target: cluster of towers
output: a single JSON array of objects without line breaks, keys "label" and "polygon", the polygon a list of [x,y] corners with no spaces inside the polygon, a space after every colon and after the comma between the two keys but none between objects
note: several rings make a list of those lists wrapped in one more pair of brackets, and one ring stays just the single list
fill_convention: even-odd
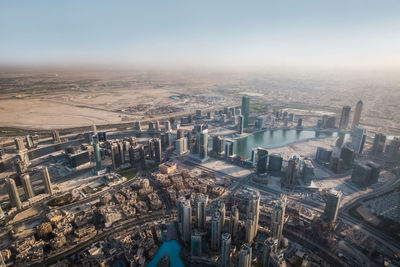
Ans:
[{"label": "cluster of towers", "polygon": [[[12,178],[6,178],[6,185],[8,192],[11,204],[17,208],[17,210],[22,210],[22,203],[20,198],[15,180]],[[30,175],[28,173],[24,173],[19,176],[24,190],[25,196],[27,200],[35,196],[35,192],[33,188]],[[49,173],[47,168],[41,169],[41,174],[46,193],[52,196],[53,191]]]},{"label": "cluster of towers", "polygon": [[[251,266],[252,256],[252,244],[257,234],[260,212],[260,195],[258,191],[250,191],[246,193],[244,205],[244,221],[239,221],[239,208],[236,204],[231,207],[230,214],[228,218],[226,214],[226,208],[225,203],[219,201],[215,209],[212,210],[211,216],[211,220],[207,221],[206,216],[208,209],[208,197],[203,195],[196,199],[193,206],[190,200],[183,197],[178,200],[178,225],[180,236],[183,242],[190,243],[192,257],[202,257],[202,249],[207,237],[209,237],[209,241],[210,249],[215,252],[220,252],[220,266],[231,266],[231,258],[232,246],[234,242],[242,243],[239,253],[238,266]],[[282,239],[282,233],[285,220],[286,196],[282,195],[280,199],[275,202],[270,226],[271,232],[268,242],[272,242],[276,249],[267,246],[268,252],[264,252],[267,256],[263,262],[264,266],[269,266],[268,263],[271,257],[275,255]],[[239,240],[243,236],[239,231],[239,225],[244,225],[245,231],[244,240]],[[228,219],[229,225],[225,225]]]}]

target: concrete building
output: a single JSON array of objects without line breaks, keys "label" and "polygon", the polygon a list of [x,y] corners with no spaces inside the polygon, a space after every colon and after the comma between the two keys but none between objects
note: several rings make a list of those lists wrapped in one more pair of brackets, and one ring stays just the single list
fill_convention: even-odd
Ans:
[{"label": "concrete building", "polygon": [[381,133],[378,133],[376,134],[375,135],[372,149],[372,153],[375,157],[376,156],[382,155],[385,147],[386,137],[387,136]]},{"label": "concrete building", "polygon": [[198,234],[192,234],[191,239],[191,256],[201,256],[202,254],[202,236]]},{"label": "concrete building", "polygon": [[250,106],[250,100],[249,96],[243,96],[242,99],[242,105],[241,110],[243,117],[243,124],[244,128],[247,128],[249,124],[249,120]]},{"label": "concrete building", "polygon": [[400,138],[395,136],[388,146],[386,146],[385,152],[387,155],[391,160],[392,161],[400,161]]},{"label": "concrete building", "polygon": [[223,233],[221,238],[222,242],[221,247],[221,266],[224,267],[229,267],[231,263],[230,264],[231,241],[231,235],[228,233]]},{"label": "concrete building", "polygon": [[192,218],[191,219],[192,211],[190,201],[185,199],[180,199],[178,205],[178,221],[181,237],[182,240],[187,243],[189,242],[191,238]]},{"label": "concrete building", "polygon": [[352,139],[352,145],[356,153],[361,154],[362,152],[365,141],[366,135],[365,136],[366,130],[366,129],[362,127],[358,126],[354,126],[353,130]]},{"label": "concrete building", "polygon": [[250,191],[247,196],[247,205],[246,214],[247,218],[246,225],[246,242],[251,243],[256,235],[257,235],[259,218],[260,206],[260,195],[259,191]]},{"label": "concrete building", "polygon": [[206,227],[206,214],[208,198],[209,197],[205,196],[201,198],[196,202],[196,224],[197,228],[201,231],[205,231]]},{"label": "concrete building", "polygon": [[50,195],[53,195],[53,190],[51,181],[48,169],[46,166],[43,170],[42,168],[42,180],[45,187],[45,192]]},{"label": "concrete building", "polygon": [[121,157],[118,144],[114,143],[112,144],[111,145],[111,156],[113,169],[116,170],[120,167],[121,163]]},{"label": "concrete building", "polygon": [[285,220],[285,213],[287,200],[287,196],[283,194],[282,194],[279,200],[275,201],[274,205],[273,214],[272,214],[270,227],[271,233],[271,237],[278,240],[278,247],[280,243],[282,238],[282,233]]},{"label": "concrete building", "polygon": [[170,132],[171,130],[171,125],[170,121],[165,121],[164,124],[164,131],[166,132]]},{"label": "concrete building", "polygon": [[282,168],[282,166],[283,159],[280,155],[274,154],[270,154],[272,155],[269,155],[268,167],[268,171],[275,172],[280,172]]},{"label": "concrete building", "polygon": [[33,138],[31,135],[26,135],[25,139],[26,141],[26,147],[29,149],[33,148],[35,146]]},{"label": "concrete building", "polygon": [[16,150],[20,152],[23,151],[27,150],[26,149],[25,144],[23,138],[19,137],[15,138],[14,141],[16,146]]},{"label": "concrete building", "polygon": [[225,203],[221,201],[219,201],[218,206],[218,212],[220,213],[221,217],[221,228],[224,228],[226,217],[226,210]]},{"label": "concrete building", "polygon": [[348,145],[344,145],[346,146],[343,146],[340,152],[340,159],[344,160],[343,161],[343,168],[347,170],[352,168],[352,167],[354,163],[355,153],[353,148]]},{"label": "concrete building", "polygon": [[208,157],[208,130],[206,129],[201,132],[199,137],[200,139],[200,151],[199,155],[201,159],[207,159]]},{"label": "concrete building", "polygon": [[288,167],[287,165],[285,176],[282,183],[281,184],[287,187],[294,186],[296,182],[297,174],[297,164],[296,159],[292,158],[288,160]]},{"label": "concrete building", "polygon": [[302,173],[304,185],[309,186],[310,186],[313,179],[315,178],[314,167],[311,160],[304,160],[303,165]]},{"label": "concrete building", "polygon": [[232,140],[225,140],[225,158],[228,158],[234,154],[234,141]]},{"label": "concrete building", "polygon": [[239,134],[243,134],[244,126],[244,117],[243,115],[239,115],[238,118],[238,132]]},{"label": "concrete building", "polygon": [[255,121],[255,128],[258,130],[260,130],[264,128],[264,126],[265,122],[264,117],[257,117]]},{"label": "concrete building", "polygon": [[32,185],[30,177],[31,176],[27,173],[25,173],[20,176],[22,185],[23,185],[24,190],[26,198],[29,199],[34,197],[35,196]]},{"label": "concrete building", "polygon": [[332,150],[329,150],[325,148],[321,147],[317,147],[316,160],[320,162],[330,162],[330,159],[332,154]]},{"label": "concrete building", "polygon": [[303,119],[302,121],[302,118],[298,118],[298,120],[296,128],[298,129],[302,129],[303,128],[302,123]]},{"label": "concrete building", "polygon": [[257,174],[259,174],[266,173],[267,171],[268,153],[268,150],[263,148],[258,148],[257,151],[258,158],[257,163]]},{"label": "concrete building", "polygon": [[22,203],[19,196],[16,184],[15,183],[14,179],[10,178],[6,178],[5,180],[9,196],[11,204],[15,206],[18,209],[16,210],[21,210],[22,208]]},{"label": "concrete building", "polygon": [[221,233],[222,229],[221,220],[221,215],[218,211],[214,213],[211,220],[211,249],[216,251],[217,250],[220,248],[221,244]]},{"label": "concrete building", "polygon": [[344,106],[342,109],[342,111],[339,124],[339,129],[346,129],[348,126],[350,118],[350,114],[351,108],[350,106]]},{"label": "concrete building", "polygon": [[240,249],[238,267],[251,267],[252,265],[252,247],[247,244],[243,244]]},{"label": "concrete building", "polygon": [[60,134],[59,136],[59,132],[60,131],[56,130],[52,132],[52,139],[54,144],[61,143]]},{"label": "concrete building", "polygon": [[93,142],[94,154],[96,165],[96,170],[98,171],[102,169],[101,154],[100,150],[99,141],[98,135],[93,135]]},{"label": "concrete building", "polygon": [[239,210],[237,206],[235,205],[233,205],[231,211],[230,218],[229,231],[232,239],[236,239],[238,235],[239,217]]},{"label": "concrete building", "polygon": [[142,131],[141,122],[140,121],[136,121],[135,124],[135,129],[137,132],[141,132]]},{"label": "concrete building", "polygon": [[262,256],[261,265],[263,267],[271,267],[272,265],[270,260],[271,256],[272,255],[277,252],[278,244],[278,239],[269,238],[265,240],[263,244],[263,252]]},{"label": "concrete building", "polygon": [[326,204],[324,210],[323,217],[326,218],[329,223],[334,224],[336,223],[337,219],[338,210],[340,206],[340,202],[342,197],[342,193],[338,191],[332,189],[327,192],[326,197]]},{"label": "concrete building", "polygon": [[222,137],[220,136],[214,136],[213,139],[213,151],[214,155],[221,156],[223,155],[224,151],[224,141]]},{"label": "concrete building", "polygon": [[379,177],[380,170],[380,166],[377,164],[371,161],[368,161],[364,162],[360,162],[355,165],[352,174],[351,178],[353,183],[354,183],[361,187],[366,187],[371,185],[377,182]]},{"label": "concrete building", "polygon": [[362,100],[359,100],[357,104],[356,103],[356,107],[353,119],[352,126],[352,130],[353,130],[356,128],[354,127],[359,125],[359,123],[360,119],[363,106],[363,104]]},{"label": "concrete building", "polygon": [[187,151],[187,142],[188,142],[186,137],[184,138],[176,139],[175,142],[175,153],[178,155],[182,155],[186,153]]},{"label": "concrete building", "polygon": [[252,243],[255,236],[254,234],[255,232],[255,215],[251,213],[247,215],[247,218],[245,224],[245,242],[250,243]]}]

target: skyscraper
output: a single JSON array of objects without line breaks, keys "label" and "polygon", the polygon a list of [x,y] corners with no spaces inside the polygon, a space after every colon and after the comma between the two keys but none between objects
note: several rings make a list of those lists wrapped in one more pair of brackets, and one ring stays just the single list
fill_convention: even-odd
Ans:
[{"label": "skyscraper", "polygon": [[238,116],[238,132],[239,134],[243,134],[244,123],[244,119],[243,115],[239,115],[241,116]]},{"label": "skyscraper", "polygon": [[349,106],[345,106],[342,108],[341,119],[340,117],[339,128],[342,129],[346,129],[348,127],[348,123],[349,123],[351,107]]},{"label": "skyscraper", "polygon": [[267,171],[268,150],[263,148],[258,148],[257,151],[258,158],[257,163],[257,174],[259,174],[266,173]]},{"label": "skyscraper", "polygon": [[249,120],[250,104],[250,100],[249,96],[243,96],[242,99],[242,107],[241,109],[243,117],[243,122],[244,128],[247,128],[248,126]]},{"label": "skyscraper", "polygon": [[53,195],[53,191],[50,177],[47,166],[46,168],[42,169],[42,180],[45,187],[46,194]]},{"label": "skyscraper", "polygon": [[196,224],[197,228],[201,231],[203,231],[205,230],[206,222],[206,213],[208,198],[209,197],[205,196],[203,197],[197,201],[196,206]]},{"label": "skyscraper", "polygon": [[191,239],[191,256],[201,256],[202,252],[202,239],[201,235],[197,234],[192,234]]},{"label": "skyscraper", "polygon": [[247,244],[243,244],[240,249],[239,255],[239,259],[238,266],[241,267],[251,267],[252,257],[252,248]]},{"label": "skyscraper", "polygon": [[14,179],[10,178],[6,178],[5,180],[8,192],[10,198],[10,202],[18,209],[16,210],[20,210],[22,209],[22,205],[18,192]]},{"label": "skyscraper", "polygon": [[362,100],[359,100],[357,104],[356,103],[356,107],[353,119],[352,125],[352,129],[356,128],[354,127],[360,124],[359,123],[360,119],[363,106],[363,104]]},{"label": "skyscraper", "polygon": [[278,239],[269,238],[264,241],[263,246],[262,264],[261,266],[264,267],[270,267],[270,258],[272,253],[276,253],[277,248],[278,244]]},{"label": "skyscraper", "polygon": [[248,201],[247,207],[247,211],[246,232],[246,238],[248,243],[252,242],[253,238],[257,235],[259,218],[260,200],[260,196],[259,191],[252,191],[250,192],[249,192],[247,201]]},{"label": "skyscraper", "polygon": [[224,150],[224,143],[222,137],[218,136],[214,136],[213,139],[213,153],[218,156],[221,156],[223,154]]},{"label": "skyscraper", "polygon": [[376,156],[378,156],[382,154],[384,150],[386,139],[386,135],[385,135],[381,133],[377,133],[376,135],[375,133],[374,141],[372,149],[372,154]]},{"label": "skyscraper", "polygon": [[278,239],[278,247],[282,238],[282,234],[284,223],[285,218],[285,214],[287,199],[286,195],[282,194],[279,200],[275,201],[273,213],[271,219],[270,229],[271,231],[271,237],[275,239]]},{"label": "skyscraper", "polygon": [[60,131],[56,130],[52,132],[52,136],[53,142],[54,144],[59,143],[61,143],[60,134],[59,136],[59,132]]},{"label": "skyscraper", "polygon": [[239,222],[239,211],[237,206],[235,205],[233,205],[231,210],[230,219],[229,230],[232,239],[236,239],[237,235],[238,228]]},{"label": "skyscraper", "polygon": [[221,266],[224,267],[229,267],[230,265],[230,260],[231,242],[231,235],[228,233],[223,233],[221,239],[222,239],[221,252]]},{"label": "skyscraper", "polygon": [[223,228],[225,224],[226,214],[226,210],[225,203],[221,201],[219,201],[218,206],[218,211],[220,212],[221,216],[221,228]]},{"label": "skyscraper", "polygon": [[200,158],[202,159],[206,159],[208,156],[208,129],[204,130],[200,133]]},{"label": "skyscraper", "polygon": [[192,211],[191,207],[190,200],[182,199],[180,199],[178,205],[178,220],[181,237],[184,242],[189,242],[191,238],[191,217]]},{"label": "skyscraper", "polygon": [[167,132],[171,131],[171,125],[170,121],[166,121],[164,122],[165,128],[165,132]]},{"label": "skyscraper", "polygon": [[353,130],[352,139],[352,146],[353,146],[356,153],[361,154],[364,145],[366,129],[362,127],[358,126],[355,126]]},{"label": "skyscraper", "polygon": [[294,185],[296,181],[296,177],[297,167],[296,159],[292,158],[290,159],[289,159],[287,168],[286,169],[285,179],[283,184],[288,187],[292,186]]},{"label": "skyscraper", "polygon": [[332,224],[336,223],[338,211],[340,204],[342,193],[338,191],[332,189],[327,192],[326,197],[326,204],[324,210],[323,216]]},{"label": "skyscraper", "polygon": [[16,145],[16,149],[19,151],[23,151],[26,150],[25,144],[23,139],[20,137],[18,137],[14,139],[15,145]]},{"label": "skyscraper", "polygon": [[98,170],[98,171],[102,169],[101,155],[100,152],[99,140],[98,135],[93,135],[93,141],[94,155],[96,163],[96,170]]},{"label": "skyscraper", "polygon": [[31,176],[27,173],[25,173],[20,176],[21,180],[24,190],[26,198],[29,199],[35,196],[32,185],[30,177]]},{"label": "skyscraper", "polygon": [[211,224],[211,249],[216,250],[217,250],[220,248],[221,242],[221,233],[222,229],[221,224],[221,215],[217,210],[212,217]]},{"label": "skyscraper", "polygon": [[111,146],[111,154],[113,169],[115,170],[119,168],[121,164],[121,158],[119,149],[118,144],[114,143]]}]

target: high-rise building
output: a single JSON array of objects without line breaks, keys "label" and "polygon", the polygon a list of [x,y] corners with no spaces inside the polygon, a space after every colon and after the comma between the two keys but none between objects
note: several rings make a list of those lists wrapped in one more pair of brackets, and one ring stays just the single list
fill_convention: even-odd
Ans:
[{"label": "high-rise building", "polygon": [[230,265],[230,261],[231,243],[231,235],[228,233],[223,233],[221,239],[222,239],[221,252],[221,266],[224,267],[229,267]]},{"label": "high-rise building", "polygon": [[338,191],[332,189],[327,192],[326,197],[326,204],[324,210],[323,216],[327,219],[329,223],[333,224],[336,222],[337,218],[338,211],[340,204],[341,199],[342,197],[342,193]]},{"label": "high-rise building", "polygon": [[158,119],[155,123],[155,129],[156,131],[160,131],[160,125]]},{"label": "high-rise building", "polygon": [[213,139],[213,153],[218,156],[221,156],[224,152],[224,142],[222,137],[218,136],[214,136]]},{"label": "high-rise building", "polygon": [[386,146],[385,152],[392,161],[399,161],[400,159],[400,138],[398,137],[394,137],[390,143],[390,144]]},{"label": "high-rise building", "polygon": [[25,140],[26,138],[26,145],[28,149],[33,148],[35,146],[33,138],[31,135],[26,135]]},{"label": "high-rise building", "polygon": [[121,163],[121,157],[118,144],[114,143],[111,146],[111,151],[112,165],[114,170],[118,169],[120,167]]},{"label": "high-rise building", "polygon": [[106,142],[107,140],[107,132],[103,131],[102,132],[98,132],[97,134],[99,143],[100,142]]},{"label": "high-rise building", "polygon": [[6,180],[5,180],[9,196],[10,200],[10,202],[18,209],[16,210],[21,210],[22,208],[22,203],[19,196],[16,184],[15,183],[14,179],[10,178],[6,178]]},{"label": "high-rise building", "polygon": [[187,139],[186,137],[184,138],[176,139],[175,144],[175,153],[178,155],[182,155],[186,153],[187,151]]},{"label": "high-rise building", "polygon": [[270,227],[271,233],[271,237],[275,239],[278,239],[278,247],[280,243],[282,238],[282,233],[285,220],[285,214],[287,199],[286,195],[282,194],[279,200],[275,201],[274,206],[273,214],[272,214]]},{"label": "high-rise building", "polygon": [[153,138],[155,153],[155,158],[156,162],[160,163],[162,160],[162,151],[161,142],[160,138]]},{"label": "high-rise building", "polygon": [[314,171],[314,167],[311,160],[304,160],[303,165],[303,171],[302,169],[303,179],[304,185],[309,186],[311,185],[311,181],[313,180],[315,176]]},{"label": "high-rise building", "polygon": [[243,122],[244,128],[247,128],[249,123],[250,104],[250,100],[249,96],[243,96],[242,99],[242,104],[241,111],[244,118],[243,117]]},{"label": "high-rise building", "polygon": [[221,215],[218,211],[214,213],[211,220],[211,249],[216,250],[217,250],[220,248],[221,242],[221,233],[222,229],[221,220]]},{"label": "high-rise building", "polygon": [[273,264],[270,264],[270,258],[273,253],[276,253],[278,246],[278,239],[269,238],[265,240],[263,244],[263,251],[261,265],[263,267],[269,267]]},{"label": "high-rise building", "polygon": [[282,156],[275,154],[270,154],[269,157],[268,170],[274,172],[280,172],[282,168],[282,164],[283,160]]},{"label": "high-rise building", "polygon": [[191,238],[191,231],[192,217],[191,219],[192,211],[190,201],[185,199],[180,199],[178,203],[178,220],[181,237],[184,242],[189,242]]},{"label": "high-rise building", "polygon": [[371,185],[377,182],[379,177],[380,170],[380,166],[377,164],[371,161],[368,161],[364,162],[360,162],[355,165],[352,174],[351,178],[353,183],[354,183],[361,187],[366,187]]},{"label": "high-rise building", "polygon": [[93,135],[93,141],[94,155],[96,163],[96,170],[98,170],[98,171],[102,169],[101,154],[100,150],[99,141],[98,135]]},{"label": "high-rise building", "polygon": [[243,134],[244,124],[244,118],[241,114],[239,117],[238,115],[238,132],[239,134]]},{"label": "high-rise building", "polygon": [[283,184],[285,186],[289,187],[295,185],[296,181],[297,168],[297,164],[296,159],[292,158],[290,159],[289,159],[287,168],[286,169],[285,178]]},{"label": "high-rise building", "polygon": [[53,195],[53,190],[50,177],[49,172],[47,167],[46,167],[42,169],[42,180],[45,187],[46,194]]},{"label": "high-rise building", "polygon": [[325,148],[321,147],[317,147],[316,160],[320,162],[330,162],[330,159],[332,154],[332,150],[329,150]]},{"label": "high-rise building", "polygon": [[342,129],[346,129],[348,127],[348,123],[349,123],[351,107],[349,106],[345,106],[342,108],[341,119],[340,117],[339,128]]},{"label": "high-rise building", "polygon": [[343,146],[340,152],[340,157],[343,161],[343,168],[347,170],[352,168],[354,162],[355,154],[354,150],[351,146],[347,145],[346,145],[344,146]]},{"label": "high-rise building", "polygon": [[359,125],[359,123],[360,119],[363,106],[363,104],[362,100],[359,100],[356,105],[356,107],[353,119],[352,126],[352,130],[354,130],[355,126]]},{"label": "high-rise building", "polygon": [[263,129],[264,125],[265,122],[264,117],[257,117],[255,121],[255,127],[258,131],[259,130]]},{"label": "high-rise building", "polygon": [[234,143],[234,141],[232,140],[225,140],[225,158],[228,158],[233,155]]},{"label": "high-rise building", "polygon": [[196,224],[197,228],[201,231],[205,231],[206,227],[206,214],[208,198],[209,197],[205,196],[201,198],[196,202]]},{"label": "high-rise building", "polygon": [[200,155],[199,155],[201,159],[206,159],[208,156],[208,130],[206,129],[201,132],[199,137],[200,139]]},{"label": "high-rise building", "polygon": [[268,150],[263,148],[258,148],[257,151],[258,158],[257,163],[257,174],[259,174],[266,173],[267,171],[268,152]]},{"label": "high-rise building", "polygon": [[177,132],[177,139],[183,138],[185,136],[185,132],[184,129],[178,129]]},{"label": "high-rise building", "polygon": [[221,220],[221,228],[223,228],[225,224],[226,214],[226,207],[224,202],[220,201],[219,200],[218,207],[218,211],[220,212],[221,218],[220,216]]},{"label": "high-rise building", "polygon": [[384,150],[386,139],[386,135],[385,135],[381,133],[377,133],[376,135],[375,133],[374,141],[372,149],[372,154],[376,156],[378,156],[382,154]]},{"label": "high-rise building", "polygon": [[303,119],[302,121],[302,118],[298,118],[298,120],[296,128],[298,129],[302,129],[303,128],[302,123]]},{"label": "high-rise building", "polygon": [[352,146],[353,146],[356,153],[361,154],[362,152],[365,141],[366,135],[365,136],[366,130],[364,127],[356,126],[353,128],[352,141]]},{"label": "high-rise building", "polygon": [[165,128],[165,132],[167,132],[171,131],[171,125],[170,121],[165,121],[164,124]]},{"label": "high-rise building", "polygon": [[150,121],[149,123],[148,121],[148,131],[154,131],[154,123]]},{"label": "high-rise building", "polygon": [[142,130],[141,123],[140,121],[136,121],[135,124],[135,130],[139,132],[143,131]]},{"label": "high-rise building", "polygon": [[60,134],[59,136],[59,132],[60,131],[56,130],[52,132],[52,136],[53,142],[54,144],[59,143],[61,143]]},{"label": "high-rise building", "polygon": [[29,199],[35,196],[32,185],[30,177],[31,176],[27,173],[25,173],[20,176],[22,185],[23,185],[24,190],[26,198]]},{"label": "high-rise building", "polygon": [[238,234],[237,231],[238,231],[239,219],[239,211],[237,206],[235,205],[233,205],[231,211],[230,218],[229,231],[231,235],[232,239],[236,239]]},{"label": "high-rise building", "polygon": [[252,265],[252,250],[251,246],[247,244],[243,244],[240,249],[238,267],[251,267]]},{"label": "high-rise building", "polygon": [[251,213],[252,214],[248,214],[247,217],[245,225],[245,231],[246,229],[245,236],[245,242],[250,243],[252,243],[255,236],[254,234],[255,230],[255,215]]},{"label": "high-rise building", "polygon": [[18,137],[14,139],[15,145],[16,145],[16,149],[19,151],[23,151],[26,150],[25,144],[23,139],[20,137]]},{"label": "high-rise building", "polygon": [[192,234],[191,239],[191,256],[201,256],[202,252],[202,236],[198,234]]},{"label": "high-rise building", "polygon": [[259,191],[250,191],[247,196],[247,208],[246,213],[247,211],[246,232],[246,238],[248,243],[252,242],[255,236],[257,235],[259,218],[260,200],[260,195]]}]

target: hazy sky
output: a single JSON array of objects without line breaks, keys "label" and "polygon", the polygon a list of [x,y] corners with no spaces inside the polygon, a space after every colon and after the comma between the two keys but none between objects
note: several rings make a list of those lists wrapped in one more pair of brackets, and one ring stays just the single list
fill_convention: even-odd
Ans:
[{"label": "hazy sky", "polygon": [[267,0],[255,1],[213,0],[181,0],[101,1],[70,0],[66,1],[18,0],[18,1],[0,1],[0,64],[47,63],[90,63],[101,62],[154,65],[235,66],[245,67],[275,65],[354,67],[400,67],[400,0]]}]

